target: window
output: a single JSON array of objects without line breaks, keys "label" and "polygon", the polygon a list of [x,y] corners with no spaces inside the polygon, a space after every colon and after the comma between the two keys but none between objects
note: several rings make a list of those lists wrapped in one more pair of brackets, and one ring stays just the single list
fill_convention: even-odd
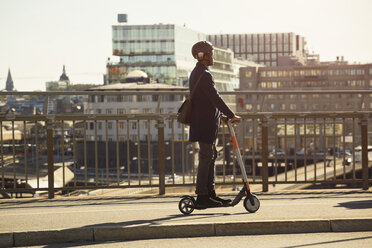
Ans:
[{"label": "window", "polygon": [[138,109],[130,109],[130,113],[132,114],[136,114],[138,111]]},{"label": "window", "polygon": [[101,130],[102,128],[102,122],[98,122],[98,129]]},{"label": "window", "polygon": [[106,109],[106,114],[112,114],[112,109]]},{"label": "window", "polygon": [[119,114],[125,114],[126,110],[125,112],[125,109],[118,109],[117,112]]},{"label": "window", "polygon": [[90,124],[90,129],[93,130],[94,128],[94,124],[95,123],[91,122],[90,122],[89,126]]},{"label": "window", "polygon": [[174,109],[172,108],[167,108],[167,113],[173,113]]},{"label": "window", "polygon": [[290,104],[290,110],[296,110],[296,104]]},{"label": "window", "polygon": [[245,76],[246,78],[250,78],[252,75],[252,71],[246,71]]},{"label": "window", "polygon": [[119,123],[119,127],[120,129],[124,129],[125,127],[125,122],[124,121],[120,121]]},{"label": "window", "polygon": [[252,104],[246,104],[245,108],[246,106],[246,110],[252,110],[253,107]]},{"label": "window", "polygon": [[107,102],[116,102],[117,100],[117,96],[107,96]]},{"label": "window", "polygon": [[98,97],[98,102],[104,102],[104,95],[101,95],[96,97]]},{"label": "window", "polygon": [[147,114],[145,113],[151,113],[151,108],[145,108],[143,109],[143,113]]},{"label": "window", "polygon": [[113,127],[113,123],[111,121],[109,122],[108,123],[108,129],[110,129],[110,131]]},{"label": "window", "polygon": [[101,109],[96,109],[96,113],[99,114],[101,114]]}]

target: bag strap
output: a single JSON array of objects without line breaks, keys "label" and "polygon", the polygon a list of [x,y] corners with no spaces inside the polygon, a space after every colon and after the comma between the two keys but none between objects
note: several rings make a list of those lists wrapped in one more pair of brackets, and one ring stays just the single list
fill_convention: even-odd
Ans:
[{"label": "bag strap", "polygon": [[197,87],[201,79],[204,74],[204,70],[201,75],[199,77],[195,85],[190,94],[190,99],[189,97],[190,101],[195,93]]}]

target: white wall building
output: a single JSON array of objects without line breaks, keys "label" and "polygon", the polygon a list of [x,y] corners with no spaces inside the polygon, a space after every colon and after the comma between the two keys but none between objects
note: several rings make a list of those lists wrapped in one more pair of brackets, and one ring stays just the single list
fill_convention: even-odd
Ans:
[{"label": "white wall building", "polygon": [[[187,87],[156,83],[143,83],[149,81],[146,74],[141,71],[134,71],[129,73],[127,78],[128,83],[123,83],[113,84],[96,87],[89,89],[91,91],[118,91],[118,95],[101,95],[89,96],[88,102],[85,107],[85,113],[90,114],[116,114],[124,116],[134,114],[176,113],[183,101],[184,96],[171,94],[172,95],[162,95],[161,103],[158,109],[158,95],[140,95],[141,91],[188,91]],[[133,141],[138,141],[138,134],[140,141],[148,141],[148,129],[150,124],[150,141],[158,141],[158,131],[156,127],[156,121],[138,120],[130,120],[129,123],[125,120],[109,120],[107,122],[107,138],[106,136],[106,121],[97,121],[97,141],[105,141],[108,137],[108,141],[116,141],[117,137],[121,141],[126,141],[129,133],[129,139]],[[182,137],[182,125],[174,120],[174,140],[188,139],[188,134],[189,130],[186,126],[184,132],[185,137]],[[165,140],[172,140],[172,120],[165,120]],[[87,121],[87,134],[88,140],[94,140],[95,130],[94,121]],[[120,92],[133,92],[133,94],[127,95],[120,95]],[[143,81],[133,82],[133,78],[143,79]],[[116,133],[116,126],[118,122],[118,133]]]}]

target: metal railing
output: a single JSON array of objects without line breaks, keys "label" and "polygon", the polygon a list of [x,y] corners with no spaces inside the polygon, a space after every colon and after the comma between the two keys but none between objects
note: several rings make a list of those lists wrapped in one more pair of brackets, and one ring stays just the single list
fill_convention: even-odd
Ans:
[{"label": "metal railing", "polygon": [[[166,187],[195,185],[198,160],[196,144],[188,143],[184,126],[178,126],[175,113],[139,114],[60,114],[20,115],[9,112],[0,114],[1,191],[11,193],[31,193],[47,191],[51,199],[57,191],[68,192],[86,189],[145,187],[159,187],[159,194],[164,194]],[[264,112],[256,113],[237,113],[244,119],[236,129],[239,143],[250,181],[254,184],[262,184],[262,190],[267,192],[270,184],[297,184],[301,183],[316,184],[362,184],[363,189],[368,189],[371,178],[371,164],[368,160],[368,120],[372,118],[372,111],[343,111],[345,112],[283,113]],[[218,146],[219,156],[216,162],[216,184],[225,185],[236,185],[239,172],[229,153],[229,137],[226,126],[222,124],[220,129]],[[157,92],[23,92],[7,93],[7,95],[45,95],[45,106],[53,95],[167,95],[171,94],[186,95],[183,91]],[[371,94],[372,91],[321,91],[255,92],[222,92],[221,95],[238,95],[255,94],[264,96],[274,94]],[[105,139],[98,140],[99,132],[104,134]],[[176,138],[176,131],[179,132],[181,138]],[[165,139],[166,131],[170,139]],[[160,96],[158,106],[162,105]],[[140,138],[146,132],[146,138]],[[89,137],[88,132],[94,134]]]}]

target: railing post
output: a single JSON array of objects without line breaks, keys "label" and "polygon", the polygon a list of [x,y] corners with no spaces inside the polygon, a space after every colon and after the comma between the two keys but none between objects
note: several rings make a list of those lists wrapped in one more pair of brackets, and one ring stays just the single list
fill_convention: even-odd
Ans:
[{"label": "railing post", "polygon": [[262,151],[261,157],[262,165],[261,169],[262,181],[262,191],[264,192],[268,192],[268,121],[266,117],[263,117],[261,120],[262,143],[261,151]]},{"label": "railing post", "polygon": [[48,198],[50,199],[54,198],[54,157],[53,159],[54,153],[54,149],[53,130],[53,124],[52,119],[48,118],[46,122],[47,134],[47,150],[48,170]]},{"label": "railing post", "polygon": [[164,132],[164,120],[162,119],[158,119],[157,125],[158,131],[158,160],[159,180],[159,195],[164,195],[165,193],[165,151]]},{"label": "railing post", "polygon": [[363,186],[363,190],[368,190],[369,186],[368,179],[368,122],[367,118],[363,117],[360,122],[361,127],[361,131],[362,159],[362,176]]}]

